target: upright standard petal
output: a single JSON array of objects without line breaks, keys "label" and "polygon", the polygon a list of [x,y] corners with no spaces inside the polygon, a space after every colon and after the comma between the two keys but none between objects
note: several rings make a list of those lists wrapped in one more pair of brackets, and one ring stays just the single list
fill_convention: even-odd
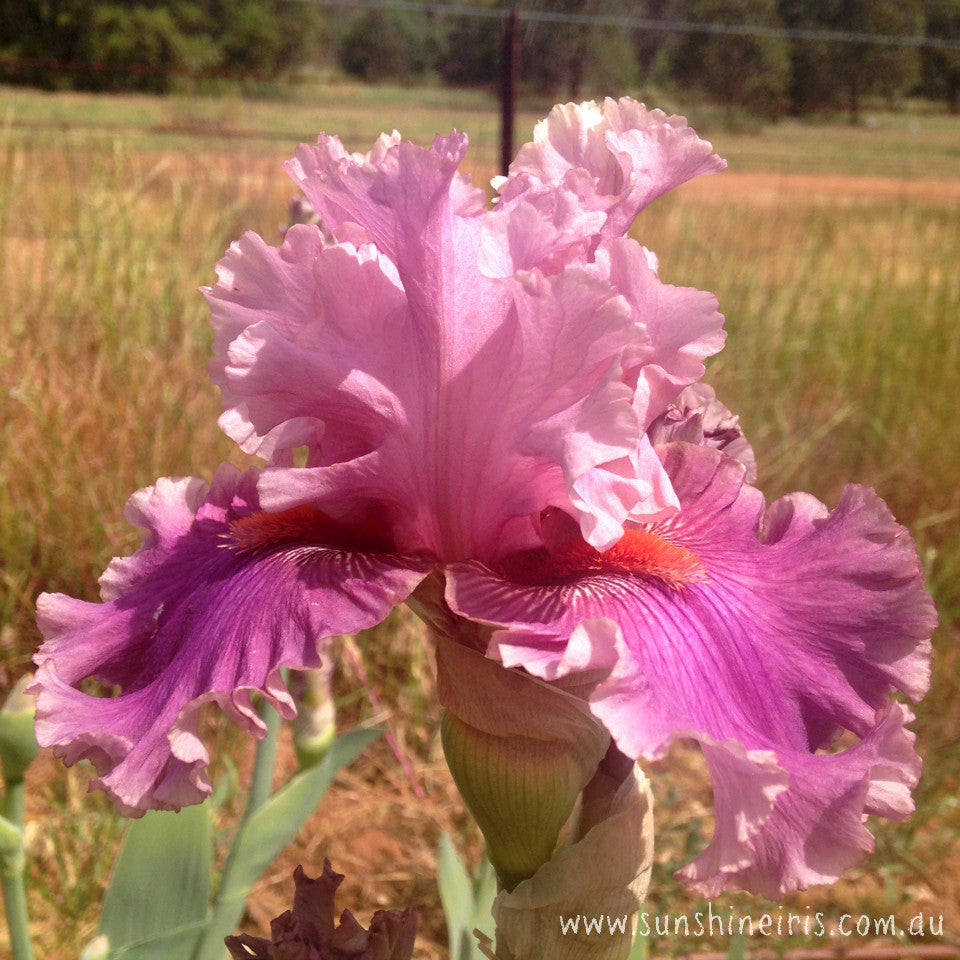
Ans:
[{"label": "upright standard petal", "polygon": [[509,176],[501,185],[501,195],[508,203],[537,189],[539,182],[562,186],[576,194],[583,209],[604,212],[607,221],[600,232],[605,238],[624,235],[640,210],[665,193],[694,177],[724,170],[726,163],[714,153],[710,143],[698,137],[684,118],[649,109],[628,97],[617,101],[607,98],[602,105],[592,103],[557,105],[535,129],[534,141],[523,146],[510,167]]},{"label": "upright standard petal", "polygon": [[[454,612],[495,626],[490,654],[551,681],[591,683],[590,704],[625,753],[634,757],[659,758],[679,735],[701,741],[713,776],[717,808],[716,833],[710,846],[682,875],[708,895],[737,886],[771,896],[835,878],[870,847],[870,835],[858,825],[863,814],[904,817],[920,768],[903,725],[908,716],[889,700],[894,688],[918,699],[929,683],[929,638],[937,621],[911,539],[871,490],[849,486],[832,514],[811,497],[796,495],[774,503],[764,517],[763,496],[743,483],[744,467],[718,451],[683,443],[666,447],[664,464],[682,506],[675,518],[629,530],[614,548],[602,554],[575,538],[559,539],[552,549],[515,556],[495,574],[473,563],[448,572],[448,600]],[[844,729],[861,738],[858,745],[838,753],[825,753]]]},{"label": "upright standard petal", "polygon": [[722,351],[726,336],[716,298],[707,292],[663,283],[657,274],[656,257],[630,239],[616,239],[599,244],[595,258],[596,270],[628,301],[639,336],[623,356],[624,379],[634,390],[634,403],[644,431],[679,395],[683,389],[699,380],[705,373],[705,359]]},{"label": "upright standard petal", "polygon": [[[702,369],[702,359],[720,348],[722,319],[709,295],[659,283],[649,254],[632,241],[598,241],[609,225],[607,205],[595,210],[576,191],[556,189],[553,225],[531,204],[512,205],[505,199],[485,213],[481,196],[457,170],[467,139],[456,133],[423,150],[394,136],[382,138],[367,155],[349,155],[335,138],[322,136],[315,146],[301,146],[289,168],[334,239],[327,244],[316,227],[294,226],[277,251],[252,234],[233,246],[218,267],[219,282],[207,292],[217,336],[211,374],[224,395],[223,427],[246,451],[267,457],[272,467],[290,468],[293,448],[307,447],[309,472],[270,469],[261,482],[260,495],[269,510],[312,501],[346,523],[375,502],[389,519],[402,549],[432,551],[443,561],[477,557],[493,562],[499,554],[536,542],[538,512],[554,505],[578,517],[586,540],[603,549],[614,542],[624,521],[664,517],[677,507],[663,469],[642,436],[647,425]],[[616,167],[630,181],[649,180],[648,199],[698,170],[716,167],[708,146],[675,122],[622,102],[605,104],[598,135],[623,137],[634,146],[617,154]],[[586,151],[601,166],[612,156],[607,145]],[[624,194],[614,205],[635,204],[636,196]],[[653,139],[643,150],[630,138]],[[644,170],[627,171],[642,159]]]},{"label": "upright standard petal", "polygon": [[647,434],[653,446],[661,446],[675,441],[715,447],[744,465],[746,482],[753,484],[757,478],[757,467],[755,455],[740,426],[738,417],[718,399],[712,387],[702,382],[688,386],[667,409],[650,424]]},{"label": "upright standard petal", "polygon": [[[131,498],[127,518],[143,528],[143,546],[134,556],[114,561],[102,579],[104,603],[89,603],[54,594],[40,595],[37,618],[45,641],[36,655],[37,739],[69,763],[89,759],[100,775],[92,784],[105,790],[123,814],[136,816],[151,808],[173,809],[202,800],[211,789],[204,770],[210,758],[198,734],[198,711],[203,702],[214,701],[253,736],[264,733],[249,696],[258,690],[288,719],[296,712],[279,674],[281,666],[312,667],[320,665],[320,641],[334,634],[351,633],[376,624],[415,587],[432,565],[432,558],[396,555],[375,529],[345,531],[317,510],[301,509],[282,514],[264,514],[257,501],[255,470],[242,475],[230,466],[221,467],[208,491],[200,480],[164,480]],[[88,677],[121,689],[115,698],[94,697],[77,688]]]},{"label": "upright standard petal", "polygon": [[[660,516],[677,505],[657,458],[637,456],[649,402],[637,413],[636,386],[647,363],[672,368],[679,348],[662,292],[612,281],[619,267],[574,260],[552,273],[536,269],[494,278],[482,274],[478,254],[484,247],[482,216],[457,168],[466,140],[456,135],[425,149],[387,139],[366,157],[348,157],[328,142],[300,151],[292,170],[338,242],[325,243],[316,227],[292,226],[278,251],[251,234],[232,247],[218,268],[219,282],[207,292],[217,336],[211,375],[224,394],[222,426],[244,449],[270,459],[259,490],[265,507],[272,510],[313,502],[344,523],[374,502],[388,519],[402,550],[428,550],[443,560],[496,556],[536,541],[538,512],[555,505],[580,517],[585,537],[599,546],[609,545],[626,518]],[[720,315],[705,302],[694,307],[693,339],[715,338]],[[289,470],[292,448],[307,447],[307,470]],[[345,234],[366,239],[360,246],[340,240]],[[691,348],[700,357],[711,350],[707,345]]]}]

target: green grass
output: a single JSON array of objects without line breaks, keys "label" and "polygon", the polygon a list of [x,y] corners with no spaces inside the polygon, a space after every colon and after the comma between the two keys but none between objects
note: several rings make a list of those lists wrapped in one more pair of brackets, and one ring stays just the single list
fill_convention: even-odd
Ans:
[{"label": "green grass", "polygon": [[[455,127],[470,131],[472,161],[479,166],[494,166],[498,152],[499,121],[495,100],[485,91],[447,91],[440,88],[377,88],[346,81],[322,87],[322,94],[307,101],[295,97],[282,101],[244,100],[237,97],[124,95],[110,97],[80,94],[54,94],[45,96],[13,87],[0,87],[0,124],[7,123],[15,139],[57,149],[58,138],[66,128],[78,143],[103,148],[118,140],[136,143],[136,149],[213,150],[241,149],[277,157],[289,154],[298,142],[314,140],[320,131],[336,133],[351,150],[367,150],[381,132],[392,130],[403,117],[403,135],[427,144],[437,132],[448,133]],[[518,120],[518,129],[530,129],[536,117],[529,113]]]},{"label": "green grass", "polygon": [[749,133],[726,133],[713,117],[705,127],[695,123],[730,162],[731,169],[756,170],[783,173],[817,173],[922,178],[956,179],[960,170],[960,138],[957,118],[942,114],[906,114],[879,111],[865,114],[863,121],[854,127],[842,120],[818,123],[790,119]]},{"label": "green grass", "polygon": [[[483,94],[338,85],[311,102],[87,97],[0,90],[0,411],[0,618],[0,683],[24,670],[37,643],[32,604],[41,589],[94,598],[97,577],[110,557],[137,546],[121,512],[127,495],[161,475],[210,475],[219,460],[238,457],[215,426],[220,402],[204,371],[210,338],[199,286],[214,280],[213,267],[230,241],[252,228],[275,243],[292,189],[280,166],[295,144],[323,129],[342,134],[350,149],[366,149],[379,131],[396,127],[422,143],[455,125],[472,134],[471,169],[481,181],[495,173],[497,119],[493,102]],[[916,537],[941,614],[932,694],[918,712],[919,749],[932,761],[917,793],[918,813],[906,826],[883,825],[876,858],[839,885],[797,899],[827,910],[908,914],[915,903],[957,914],[960,765],[957,634],[960,615],[960,421],[955,410],[960,392],[960,200],[892,190],[855,196],[789,189],[776,178],[786,174],[871,175],[960,181],[960,125],[954,117],[881,115],[869,126],[786,124],[740,135],[707,128],[734,169],[774,173],[763,190],[726,192],[722,175],[700,191],[680,190],[642,213],[634,234],[659,254],[663,279],[715,291],[727,319],[728,345],[707,376],[740,418],[758,453],[761,486],[770,498],[805,489],[832,505],[848,480],[874,485]],[[69,918],[90,930],[105,871],[90,864],[89,845],[112,842],[117,831],[99,805],[80,817],[75,772],[65,781],[47,765],[31,836],[38,869],[32,898],[51,958],[69,955],[71,931],[55,930],[58,885],[77,877]],[[677,912],[697,908],[669,874],[711,831],[709,787],[694,755],[681,752],[655,770],[659,809],[658,858],[651,907]],[[372,681],[402,721],[406,748],[435,763],[435,709],[425,696],[430,668],[416,634],[394,620],[390,629],[369,639]],[[672,939],[655,950],[681,952],[691,944]],[[526,112],[518,125],[525,139],[535,117]],[[750,900],[724,899],[745,913]]]},{"label": "green grass", "polygon": [[[290,89],[288,98],[278,101],[182,94],[170,97],[66,93],[43,95],[19,88],[0,86],[0,123],[8,123],[17,138],[57,148],[56,134],[68,128],[79,142],[108,146],[113,140],[130,138],[140,148],[191,150],[241,148],[275,156],[322,131],[337,133],[351,150],[365,150],[382,131],[399,127],[405,136],[423,144],[455,127],[471,135],[471,164],[478,169],[494,168],[498,157],[499,117],[495,95],[484,90],[453,90],[442,87],[372,86],[345,80]],[[726,114],[716,107],[649,100],[649,105],[688,114],[700,133],[710,138],[733,169],[785,173],[828,173],[918,178],[960,179],[960,142],[957,119],[941,112],[865,111],[860,125],[852,126],[842,118],[816,123],[788,120],[766,126],[751,121],[741,133],[726,129]],[[517,144],[528,138],[534,124],[550,107],[546,101],[521,101],[516,121]]]}]

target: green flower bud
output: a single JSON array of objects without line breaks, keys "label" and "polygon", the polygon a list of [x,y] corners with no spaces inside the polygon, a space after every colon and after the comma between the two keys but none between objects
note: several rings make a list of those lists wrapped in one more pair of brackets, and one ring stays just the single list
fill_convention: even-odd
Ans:
[{"label": "green flower bud", "polygon": [[293,736],[295,750],[300,767],[304,769],[314,766],[322,760],[336,737],[336,719],[335,706],[331,688],[333,660],[329,658],[320,668],[292,671],[290,677],[290,688],[297,707],[297,715],[293,722]]},{"label": "green flower bud", "polygon": [[[561,848],[535,875],[512,890],[499,893],[492,911],[497,925],[496,956],[500,960],[625,960],[631,952],[635,917],[646,895],[652,866],[653,850],[652,796],[646,778],[633,764],[622,783],[609,770],[598,772],[599,780],[591,785],[593,814],[605,811],[603,818],[593,824],[577,841]],[[599,917],[602,923],[602,937],[588,929],[585,920],[596,921]]]},{"label": "green flower bud", "polygon": [[35,758],[39,750],[34,733],[35,702],[33,697],[25,693],[24,689],[33,678],[29,674],[20,679],[10,692],[0,712],[0,767],[4,781],[8,785],[22,781],[26,770]]},{"label": "green flower bud", "polygon": [[504,888],[511,889],[520,881],[531,876],[551,857],[561,830],[569,818],[584,783],[584,774],[576,756],[561,743],[552,743],[521,737],[495,737],[466,724],[446,711],[442,721],[442,740],[445,756],[456,784],[487,842],[487,854]]},{"label": "green flower bud", "polygon": [[503,889],[509,890],[533,875],[551,858],[561,831],[571,815],[581,791],[591,781],[609,746],[609,736],[581,701],[522,672],[507,669],[466,646],[441,635],[437,640],[438,686],[441,702],[446,708],[442,724],[443,747],[453,778],[486,840],[488,855]]}]

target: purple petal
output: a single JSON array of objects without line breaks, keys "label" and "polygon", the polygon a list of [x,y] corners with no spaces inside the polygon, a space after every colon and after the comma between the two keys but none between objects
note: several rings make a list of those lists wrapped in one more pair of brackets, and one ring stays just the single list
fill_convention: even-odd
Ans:
[{"label": "purple petal", "polygon": [[[210,758],[197,732],[198,709],[203,702],[214,701],[251,735],[262,736],[264,729],[251,704],[250,693],[258,689],[287,719],[296,711],[280,677],[280,666],[313,667],[320,665],[319,641],[334,634],[352,633],[377,623],[412,590],[433,564],[430,558],[399,556],[377,542],[376,531],[343,532],[317,511],[302,510],[279,515],[262,513],[256,497],[256,470],[242,475],[232,467],[221,466],[208,492],[199,480],[162,480],[131,498],[126,517],[144,530],[143,547],[131,557],[113,561],[103,579],[104,603],[88,603],[58,594],[40,595],[37,619],[45,641],[36,655],[37,739],[71,764],[89,758],[100,776],[93,785],[106,790],[122,813],[135,816],[150,808],[173,809],[202,800],[210,789],[204,770]],[[75,688],[88,677],[122,689],[116,698],[97,698]]]},{"label": "purple petal", "polygon": [[[914,809],[910,791],[920,777],[920,761],[913,750],[914,736],[903,727],[913,716],[895,702],[877,714],[876,725],[863,740],[839,754],[779,753],[776,771],[789,773],[789,787],[777,792],[773,817],[758,816],[744,801],[757,794],[763,777],[771,775],[764,763],[745,764],[721,747],[703,744],[713,782],[717,825],[714,837],[705,851],[679,873],[680,878],[709,898],[724,890],[747,890],[772,899],[817,884],[830,884],[874,849],[874,839],[863,823],[866,813],[904,821]],[[733,830],[729,825],[734,822],[747,841],[740,849],[723,848]]]},{"label": "purple petal", "polygon": [[[474,563],[448,572],[448,601],[456,613],[502,627],[493,634],[492,649],[509,666],[521,665],[547,680],[592,671],[591,706],[628,756],[661,757],[676,735],[693,736],[705,743],[718,791],[717,836],[713,847],[686,876],[708,892],[728,883],[766,892],[793,889],[838,873],[864,851],[863,834],[844,833],[832,846],[833,857],[799,863],[820,820],[813,816],[817,796],[834,798],[831,815],[850,823],[864,812],[901,813],[918,769],[896,713],[885,713],[893,687],[917,699],[926,690],[929,676],[929,642],[936,620],[911,539],[871,490],[849,486],[832,514],[812,498],[800,494],[774,503],[765,517],[761,493],[743,484],[743,467],[715,450],[677,443],[664,449],[665,467],[682,505],[679,515],[630,533],[609,554],[592,553],[575,543],[513,559],[498,576]],[[817,755],[845,728],[862,739],[858,747],[838,754]],[[792,850],[790,864],[778,874],[777,851]],[[730,754],[730,740],[747,752]],[[777,794],[787,775],[790,789]]]},{"label": "purple petal", "polygon": [[[754,483],[757,475],[756,457],[739,424],[739,418],[717,399],[714,390],[703,382],[689,385],[667,409],[648,427],[647,436],[654,447],[673,442],[682,442],[713,447],[743,464],[747,483]],[[771,520],[768,511],[767,524]]]}]

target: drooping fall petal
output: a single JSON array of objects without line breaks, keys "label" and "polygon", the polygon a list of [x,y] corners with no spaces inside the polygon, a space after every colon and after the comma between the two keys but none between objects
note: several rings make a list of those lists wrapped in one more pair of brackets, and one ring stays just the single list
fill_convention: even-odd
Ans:
[{"label": "drooping fall petal", "polygon": [[[343,531],[318,511],[300,510],[292,514],[263,514],[256,498],[256,470],[244,474],[224,465],[209,488],[200,480],[162,480],[135,495],[128,504],[127,519],[143,529],[143,546],[134,556],[114,561],[102,579],[104,603],[90,603],[55,594],[43,594],[38,601],[38,622],[46,640],[36,656],[37,736],[69,764],[86,757],[100,774],[94,785],[105,790],[124,814],[138,815],[150,808],[169,809],[200,801],[210,790],[205,771],[209,757],[196,728],[200,705],[213,700],[252,736],[263,735],[262,724],[250,702],[251,692],[260,691],[285,718],[295,715],[293,703],[279,676],[281,666],[319,666],[322,639],[375,625],[413,589],[432,564],[431,558],[400,556],[368,534]],[[76,688],[88,677],[121,689],[114,698],[95,697]]]},{"label": "drooping fall petal", "polygon": [[[865,813],[904,817],[919,770],[901,710],[888,702],[894,688],[918,699],[926,689],[929,673],[929,639],[936,621],[910,537],[871,490],[849,486],[832,514],[810,496],[798,495],[778,501],[765,513],[760,492],[743,484],[744,467],[713,449],[678,443],[667,448],[664,465],[682,504],[676,517],[627,532],[619,546],[603,554],[576,540],[508,561],[498,576],[473,563],[448,571],[448,603],[460,615],[495,625],[490,652],[547,680],[593,676],[590,704],[623,751],[633,757],[659,758],[678,736],[701,740],[713,774],[718,811],[715,841],[683,875],[710,896],[726,885],[773,895],[836,877],[869,847],[869,834],[851,827]],[[824,753],[844,729],[861,741],[842,753]]]}]

